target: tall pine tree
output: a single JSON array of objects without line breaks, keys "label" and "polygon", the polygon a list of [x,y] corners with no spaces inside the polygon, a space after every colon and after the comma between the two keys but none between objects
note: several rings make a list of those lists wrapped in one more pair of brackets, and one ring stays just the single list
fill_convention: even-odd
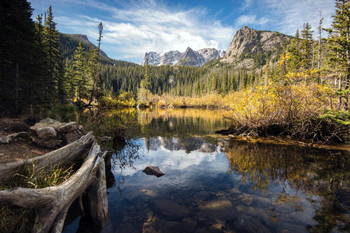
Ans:
[{"label": "tall pine tree", "polygon": [[56,28],[56,24],[53,19],[54,18],[52,12],[52,7],[50,6],[46,14],[45,21],[45,26],[43,31],[44,39],[44,46],[47,60],[48,64],[48,76],[46,81],[47,83],[47,90],[52,97],[56,97],[62,102],[64,98],[64,90],[62,90],[64,84],[62,83],[64,79],[63,80],[62,73],[63,75],[62,69],[63,67],[61,59],[61,54],[59,50],[60,43],[59,40],[59,33]]},{"label": "tall pine tree", "polygon": [[31,18],[32,10],[29,3],[25,0],[2,0],[0,3],[0,41],[0,72],[1,76],[0,83],[0,112],[11,113],[19,113],[25,106],[30,104],[30,102],[32,91],[26,84],[37,79],[33,70],[36,58],[35,43],[35,28],[34,23]]},{"label": "tall pine tree", "polygon": [[333,21],[331,29],[327,30],[330,32],[329,40],[328,38],[330,53],[330,60],[341,74],[344,79],[344,89],[343,93],[345,101],[344,102],[344,109],[349,110],[348,98],[350,85],[350,0],[336,0],[336,13],[333,17]]}]

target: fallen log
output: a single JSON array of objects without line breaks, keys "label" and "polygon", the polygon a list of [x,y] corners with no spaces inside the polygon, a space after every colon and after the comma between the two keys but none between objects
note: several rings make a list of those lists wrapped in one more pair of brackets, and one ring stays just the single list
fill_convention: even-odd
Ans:
[{"label": "fallen log", "polygon": [[15,174],[20,167],[26,164],[35,164],[35,169],[39,169],[50,165],[68,163],[75,160],[76,158],[80,156],[83,151],[90,146],[94,139],[92,132],[88,133],[76,141],[63,147],[48,153],[44,155],[35,157],[31,159],[26,160],[0,164],[0,182],[11,177]]},{"label": "fallen log", "polygon": [[[45,233],[49,232],[58,233],[62,231],[68,210],[72,203],[78,198],[88,189],[90,194],[89,202],[92,203],[90,209],[90,213],[96,222],[103,226],[109,223],[109,217],[106,185],[105,172],[105,165],[104,160],[106,152],[102,153],[99,146],[95,141],[92,134],[90,132],[75,143],[74,150],[70,147],[59,151],[64,152],[67,156],[71,156],[67,151],[74,154],[77,153],[76,150],[81,151],[92,141],[91,148],[88,155],[79,169],[67,180],[60,185],[39,189],[17,188],[0,191],[0,203],[13,206],[17,206],[28,209],[34,209],[37,213],[32,232],[39,233]],[[54,150],[56,156],[47,156],[46,159],[38,161],[34,159],[34,163],[43,167],[49,164],[61,162],[58,158],[64,159]],[[16,169],[12,167],[11,171]],[[72,156],[77,157],[77,155]]]}]

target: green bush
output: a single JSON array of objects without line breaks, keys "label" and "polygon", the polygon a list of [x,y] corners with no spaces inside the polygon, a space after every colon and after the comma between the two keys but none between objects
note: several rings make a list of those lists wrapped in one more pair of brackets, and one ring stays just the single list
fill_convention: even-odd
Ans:
[{"label": "green bush", "polygon": [[65,105],[57,105],[53,107],[49,110],[49,117],[63,122],[76,121],[77,115],[76,107],[73,105],[67,104],[63,104]]}]

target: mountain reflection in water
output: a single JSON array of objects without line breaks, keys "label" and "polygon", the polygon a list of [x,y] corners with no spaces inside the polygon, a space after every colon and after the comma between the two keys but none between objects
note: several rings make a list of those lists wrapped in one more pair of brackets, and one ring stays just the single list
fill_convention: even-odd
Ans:
[{"label": "mountain reflection in water", "polygon": [[[115,184],[109,188],[109,206],[112,222],[109,226],[95,232],[272,232],[343,232],[350,231],[350,211],[335,197],[334,192],[340,187],[350,186],[349,155],[345,153],[338,153],[301,150],[296,148],[271,145],[262,145],[234,142],[229,142],[224,138],[213,135],[216,130],[227,128],[228,124],[223,118],[223,114],[215,111],[186,109],[182,110],[143,111],[136,114],[141,128],[139,136],[129,141],[124,148],[113,155],[111,161],[111,174],[114,174]],[[141,171],[149,165],[158,166],[165,175],[159,178],[146,175]],[[65,227],[65,232],[77,232],[77,222]],[[81,223],[79,230],[85,225]]]}]

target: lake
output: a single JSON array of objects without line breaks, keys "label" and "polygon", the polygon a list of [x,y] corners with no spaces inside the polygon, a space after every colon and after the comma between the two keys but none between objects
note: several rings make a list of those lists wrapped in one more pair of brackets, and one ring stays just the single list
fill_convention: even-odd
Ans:
[{"label": "lake", "polygon": [[[342,232],[350,231],[350,211],[336,198],[334,193],[339,187],[349,186],[350,172],[350,157],[348,152],[315,151],[277,145],[258,144],[229,141],[226,137],[215,135],[214,131],[227,128],[230,122],[224,119],[230,112],[192,109],[170,109],[166,110],[157,110],[131,111],[126,114],[107,113],[101,117],[101,122],[107,122],[108,117],[112,117],[114,125],[118,119],[138,129],[123,147],[114,150],[107,171],[108,198],[111,224],[102,229],[95,229],[72,208],[63,232],[199,232]],[[148,166],[157,166],[165,175],[160,177],[144,174],[143,169]],[[95,120],[92,124],[98,125]]]}]

